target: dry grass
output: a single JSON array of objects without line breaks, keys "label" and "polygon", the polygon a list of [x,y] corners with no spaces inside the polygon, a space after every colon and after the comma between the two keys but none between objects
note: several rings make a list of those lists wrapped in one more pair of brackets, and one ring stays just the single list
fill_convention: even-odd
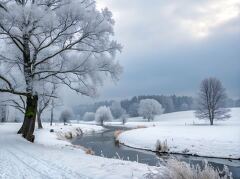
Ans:
[{"label": "dry grass", "polygon": [[144,125],[139,125],[135,127],[137,128],[136,129],[144,128],[148,128]]},{"label": "dry grass", "polygon": [[114,133],[114,139],[116,140],[118,137],[123,131],[124,130],[116,130]]},{"label": "dry grass", "polygon": [[205,163],[203,168],[202,169],[199,165],[195,166],[191,166],[189,163],[179,161],[175,159],[171,159],[166,162],[166,166],[165,166],[168,172],[163,172],[162,168],[158,168],[157,171],[151,172],[153,171],[151,171],[145,175],[145,178],[152,179],[157,179],[161,178],[168,179],[232,179],[232,175],[228,168],[227,169],[226,165],[222,171],[215,169],[210,165],[206,162]]},{"label": "dry grass", "polygon": [[93,150],[89,149],[85,149],[85,153],[90,155],[94,155],[95,154]]}]

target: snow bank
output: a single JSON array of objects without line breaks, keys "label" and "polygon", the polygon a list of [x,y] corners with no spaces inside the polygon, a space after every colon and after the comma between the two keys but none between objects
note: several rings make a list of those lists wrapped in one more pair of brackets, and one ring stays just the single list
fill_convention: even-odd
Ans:
[{"label": "snow bank", "polygon": [[[69,143],[65,141],[57,140],[53,133],[48,132],[52,128],[56,131],[61,130],[65,130],[81,126],[83,131],[94,131],[100,130],[99,126],[82,125],[64,126],[59,125],[51,127],[48,127],[45,123],[44,130],[36,130],[36,143],[31,143],[24,139],[19,135],[16,134],[17,130],[20,128],[21,124],[11,123],[13,124],[7,123],[1,124],[0,122],[0,179],[9,179],[16,178],[14,179],[29,178],[41,179],[50,178],[66,178],[71,179],[80,178],[109,179],[144,178],[144,175],[149,172],[149,169],[153,170],[157,167],[152,167],[139,163],[99,157],[85,154],[83,151],[72,147],[65,147],[65,145],[69,145]],[[166,168],[161,167],[162,173],[166,172]]]},{"label": "snow bank", "polygon": [[136,129],[122,133],[118,138],[120,142],[132,147],[156,151],[156,144],[157,140],[162,142],[167,141],[168,148],[170,153],[182,153],[203,156],[226,158],[239,159],[240,157],[240,108],[232,108],[231,115],[233,116],[228,120],[215,122],[215,126],[210,126],[208,121],[200,121],[194,117],[193,111],[180,112],[161,115],[156,118],[156,122],[147,123],[141,122],[128,122],[127,125],[133,127],[139,125],[143,125],[148,126],[148,128]]},{"label": "snow bank", "polygon": [[[64,125],[61,123],[57,123],[52,125],[54,126],[51,126],[47,123],[43,123],[43,129],[36,129],[35,134],[35,143],[41,144],[49,146],[60,145],[70,145],[70,142],[66,140],[69,139],[79,136],[83,133],[98,132],[104,130],[104,128],[100,126],[95,125],[79,124]],[[50,132],[50,130],[52,130],[55,132]]]}]

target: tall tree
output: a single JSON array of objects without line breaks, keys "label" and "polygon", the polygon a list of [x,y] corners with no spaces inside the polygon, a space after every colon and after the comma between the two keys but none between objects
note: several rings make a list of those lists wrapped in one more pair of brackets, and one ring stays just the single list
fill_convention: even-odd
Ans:
[{"label": "tall tree", "polygon": [[197,118],[202,119],[209,119],[210,123],[210,125],[213,125],[215,119],[218,120],[230,118],[229,111],[231,110],[224,108],[227,97],[225,90],[222,85],[221,81],[215,78],[207,78],[202,81],[200,86],[200,90],[198,100],[198,107],[195,113]]},{"label": "tall tree", "polygon": [[116,41],[112,40],[114,20],[112,18],[112,14],[107,8],[100,11],[96,10],[95,0],[70,0],[66,1],[52,0],[13,0],[2,3],[0,10],[0,41],[1,45],[0,54],[0,92],[9,93],[22,96],[26,98],[26,107],[24,121],[22,126],[18,133],[21,133],[23,137],[30,141],[34,141],[34,131],[39,95],[44,95],[39,88],[39,83],[43,82],[50,86],[52,82],[65,85],[71,89],[83,95],[92,96],[96,95],[97,86],[101,85],[105,77],[109,75],[115,80],[118,79],[121,69],[119,64],[115,59],[116,52],[121,50],[121,46]]}]

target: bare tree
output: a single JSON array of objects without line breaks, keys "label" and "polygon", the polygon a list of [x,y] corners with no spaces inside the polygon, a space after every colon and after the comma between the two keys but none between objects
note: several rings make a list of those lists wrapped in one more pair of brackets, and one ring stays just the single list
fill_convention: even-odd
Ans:
[{"label": "bare tree", "polygon": [[94,0],[71,0],[67,1],[51,0],[32,1],[24,0],[15,0],[11,1],[4,1],[0,7],[0,41],[1,45],[0,54],[0,92],[13,94],[26,98],[26,107],[23,125],[18,132],[25,138],[30,141],[34,141],[34,132],[39,96],[42,95],[52,95],[50,94],[43,94],[39,87],[39,83],[43,82],[50,86],[52,82],[65,85],[71,89],[83,95],[92,96],[96,95],[97,86],[101,85],[106,76],[111,76],[113,80],[117,80],[122,70],[118,62],[114,60],[117,51],[121,51],[121,46],[110,37],[114,34],[113,27],[114,23],[111,12],[107,9],[97,11]]},{"label": "bare tree", "polygon": [[215,78],[208,78],[206,79],[205,79],[201,82],[199,95],[198,102],[198,108],[195,113],[196,117],[200,119],[209,119],[211,125],[213,125],[215,119],[218,120],[230,118],[229,114],[230,110],[225,108],[225,102],[227,98],[227,96],[225,90],[222,85],[221,81]]}]

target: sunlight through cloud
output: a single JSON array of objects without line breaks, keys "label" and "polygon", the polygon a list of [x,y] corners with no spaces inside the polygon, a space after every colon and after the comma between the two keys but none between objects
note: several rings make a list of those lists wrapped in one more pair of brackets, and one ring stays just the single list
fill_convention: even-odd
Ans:
[{"label": "sunlight through cloud", "polygon": [[197,18],[193,18],[183,19],[181,23],[185,27],[189,29],[192,35],[196,38],[203,38],[209,36],[211,32],[211,30],[217,27],[238,16],[240,11],[240,2],[235,0],[226,1],[222,0],[223,1],[217,1],[205,4],[206,5],[196,8],[196,12],[201,16]]}]

